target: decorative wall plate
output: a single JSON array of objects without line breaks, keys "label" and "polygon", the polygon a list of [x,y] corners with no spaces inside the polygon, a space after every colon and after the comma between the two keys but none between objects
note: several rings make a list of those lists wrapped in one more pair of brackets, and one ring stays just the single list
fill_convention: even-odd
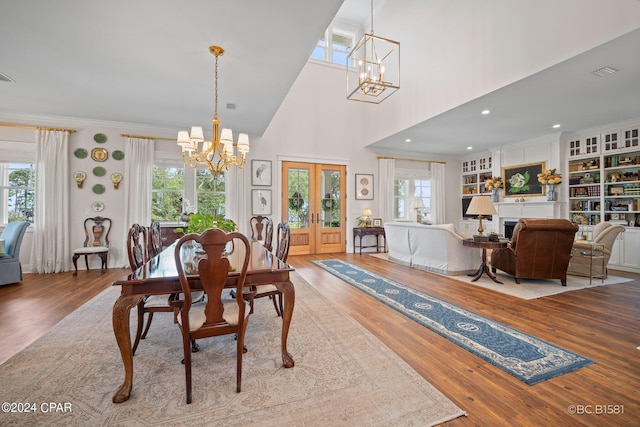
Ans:
[{"label": "decorative wall plate", "polygon": [[98,133],[94,135],[94,141],[98,143],[102,143],[106,142],[107,138],[106,135],[105,135],[101,133]]},{"label": "decorative wall plate", "polygon": [[105,206],[103,202],[97,201],[92,203],[91,207],[94,212],[100,212],[104,210]]},{"label": "decorative wall plate", "polygon": [[74,151],[75,158],[76,157],[82,159],[86,158],[88,156],[88,152],[84,149],[83,148],[79,148]]},{"label": "decorative wall plate", "polygon": [[96,161],[101,162],[105,162],[108,158],[108,153],[106,149],[102,148],[93,148],[91,152],[91,158]]},{"label": "decorative wall plate", "polygon": [[104,185],[100,184],[97,184],[92,187],[92,191],[96,194],[103,194],[105,190],[105,189]]},{"label": "decorative wall plate", "polygon": [[106,174],[106,170],[105,168],[101,166],[96,166],[98,167],[93,168],[93,174],[96,176],[101,177],[105,175]]},{"label": "decorative wall plate", "polygon": [[112,158],[116,160],[122,160],[124,157],[124,152],[119,150],[116,150],[112,152]]}]

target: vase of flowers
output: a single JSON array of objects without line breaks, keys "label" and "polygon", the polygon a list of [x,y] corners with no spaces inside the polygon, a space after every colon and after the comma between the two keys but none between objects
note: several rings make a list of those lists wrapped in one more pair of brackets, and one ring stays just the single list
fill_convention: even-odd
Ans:
[{"label": "vase of flowers", "polygon": [[538,181],[542,184],[546,186],[546,201],[557,201],[557,195],[554,187],[562,182],[562,178],[561,174],[557,173],[555,169],[547,169],[537,175]]},{"label": "vase of flowers", "polygon": [[499,202],[499,192],[503,185],[502,178],[494,176],[486,180],[484,184],[486,189],[491,191],[491,198],[492,202]]}]

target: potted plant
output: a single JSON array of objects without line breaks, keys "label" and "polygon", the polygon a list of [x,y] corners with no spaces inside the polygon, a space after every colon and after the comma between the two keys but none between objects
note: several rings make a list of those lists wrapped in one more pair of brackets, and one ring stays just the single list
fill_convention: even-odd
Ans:
[{"label": "potted plant", "polygon": [[218,228],[226,232],[236,231],[238,225],[231,219],[224,218],[224,216],[219,214],[215,217],[211,214],[194,213],[190,215],[191,219],[185,228],[177,228],[176,232],[182,232],[186,234],[195,233],[200,234],[206,230],[212,228]]}]

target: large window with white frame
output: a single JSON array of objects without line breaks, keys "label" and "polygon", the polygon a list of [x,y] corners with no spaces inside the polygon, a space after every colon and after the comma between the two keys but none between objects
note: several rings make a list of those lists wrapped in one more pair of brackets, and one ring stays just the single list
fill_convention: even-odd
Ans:
[{"label": "large window with white frame", "polygon": [[33,163],[0,163],[0,189],[1,209],[0,222],[4,224],[13,221],[26,221],[33,222],[35,197],[35,167]]},{"label": "large window with white frame", "polygon": [[[394,183],[394,218],[400,220],[415,221],[419,211],[421,213],[423,221],[431,221],[431,171],[415,169],[396,169]],[[420,207],[418,201],[421,201],[422,207]]]},{"label": "large window with white frame", "polygon": [[152,194],[152,219],[162,223],[179,222],[182,213],[196,213],[211,214],[216,213],[225,216],[226,210],[227,193],[226,176],[224,172],[214,176],[208,169],[186,167],[184,164],[156,159],[154,167]]}]

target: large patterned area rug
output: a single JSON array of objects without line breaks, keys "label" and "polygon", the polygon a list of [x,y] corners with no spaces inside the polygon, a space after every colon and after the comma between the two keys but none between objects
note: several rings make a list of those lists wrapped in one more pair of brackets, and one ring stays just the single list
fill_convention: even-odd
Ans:
[{"label": "large patterned area rug", "polygon": [[594,362],[583,357],[484,317],[386,278],[362,268],[338,259],[326,259],[313,262],[351,285],[370,295],[426,327],[457,344],[529,385],[534,384],[575,370]]},{"label": "large patterned area rug", "polygon": [[134,426],[151,425],[174,426],[280,426],[284,425],[313,426],[373,426],[434,425],[462,416],[464,412],[427,382],[394,353],[351,318],[341,313],[297,274],[292,274],[297,296],[288,344],[296,364],[292,369],[283,369],[280,353],[281,321],[267,298],[256,301],[255,312],[250,318],[247,337],[248,352],[244,356],[242,391],[235,393],[235,343],[233,336],[199,341],[201,350],[193,356],[193,403],[186,406],[184,372],[180,334],[170,315],[156,315],[147,338],[141,342],[134,360],[134,384],[131,398],[122,404],[113,404],[110,399],[123,380],[123,369],[111,325],[112,306],[120,291],[116,288],[109,288],[67,317],[45,336],[0,366],[0,394],[2,402],[15,402],[14,406],[3,407],[0,424],[4,426]]},{"label": "large patterned area rug", "polygon": [[[590,281],[588,277],[567,275],[567,286],[562,286],[560,280],[540,279],[521,279],[518,285],[512,276],[497,269],[496,276],[502,283],[496,283],[484,274],[476,281],[472,281],[473,277],[465,275],[449,276],[444,276],[449,278],[523,299],[529,300],[587,288],[611,285],[628,282],[633,280],[627,278],[615,276],[610,274],[607,278],[603,280],[596,278]],[[369,255],[392,262],[386,253],[371,253]]]}]

